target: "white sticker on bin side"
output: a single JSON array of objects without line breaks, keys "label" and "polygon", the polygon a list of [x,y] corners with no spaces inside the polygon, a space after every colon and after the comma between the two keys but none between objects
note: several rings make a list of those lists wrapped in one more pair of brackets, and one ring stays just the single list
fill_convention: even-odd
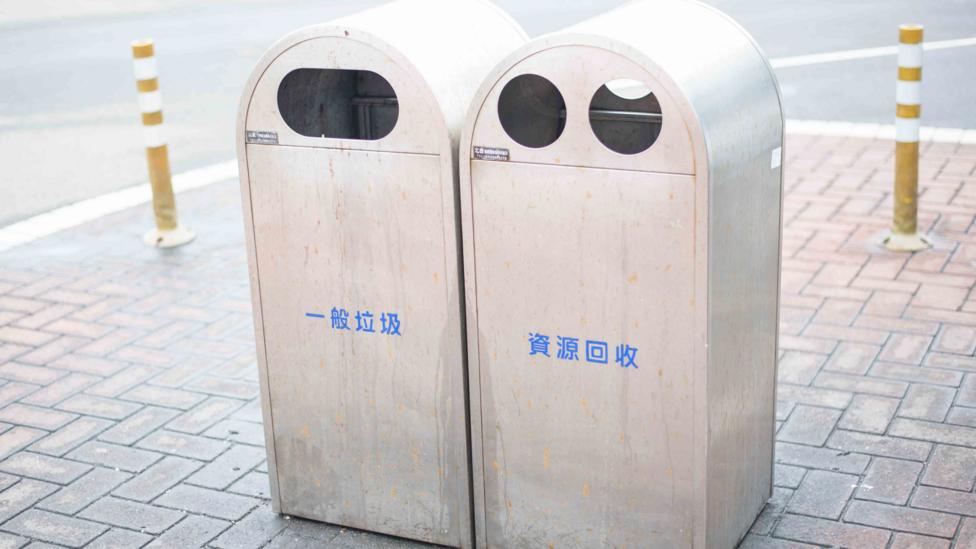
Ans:
[{"label": "white sticker on bin side", "polygon": [[252,131],[248,130],[246,133],[246,143],[263,144],[270,144],[277,145],[279,142],[277,133],[273,131]]},{"label": "white sticker on bin side", "polygon": [[771,169],[775,169],[781,166],[782,162],[782,147],[778,147],[773,149],[771,155]]},{"label": "white sticker on bin side", "polygon": [[474,158],[479,160],[500,161],[510,161],[510,153],[508,149],[491,147],[473,146],[473,152]]}]

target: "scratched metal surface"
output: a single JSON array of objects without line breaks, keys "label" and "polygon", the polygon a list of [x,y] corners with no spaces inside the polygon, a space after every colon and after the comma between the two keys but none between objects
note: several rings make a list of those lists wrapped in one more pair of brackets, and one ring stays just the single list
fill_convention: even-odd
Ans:
[{"label": "scratched metal surface", "polygon": [[[637,2],[527,44],[499,65],[480,90],[462,141],[461,180],[473,451],[485,459],[473,467],[478,546],[604,546],[729,548],[743,537],[771,491],[782,168],[774,161],[782,144],[782,115],[776,81],[751,39],[732,20],[697,2]],[[604,82],[616,78],[639,79],[658,97],[663,118],[660,137],[648,150],[627,157],[606,149],[589,128],[589,101]],[[498,99],[507,82],[524,73],[537,73],[555,83],[566,102],[565,130],[553,144],[540,148],[521,147],[498,123]],[[557,335],[589,338],[636,346],[638,370],[616,363],[612,349],[607,364],[540,356],[539,334],[550,336],[551,354],[557,353]],[[472,153],[475,146],[509,150],[510,162],[479,160]]]},{"label": "scratched metal surface", "polygon": [[[519,26],[493,4],[479,0],[402,0],[334,22],[299,29],[272,47],[255,69],[242,97],[238,126],[238,149],[272,495],[272,506],[279,512],[450,546],[469,547],[472,543],[467,443],[457,198],[456,142],[466,110],[480,80],[501,57],[526,40]],[[286,75],[298,68],[368,70],[390,83],[399,103],[398,121],[388,136],[375,140],[299,135],[286,124],[279,109],[321,104],[294,96],[279,106],[278,89]],[[277,144],[245,144],[246,132],[275,132]],[[399,323],[399,334],[390,327],[393,314]]]}]

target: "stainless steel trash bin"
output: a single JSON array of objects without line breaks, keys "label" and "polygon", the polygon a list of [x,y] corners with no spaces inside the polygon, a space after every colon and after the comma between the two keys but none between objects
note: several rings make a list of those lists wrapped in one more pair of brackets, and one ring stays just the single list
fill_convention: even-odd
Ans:
[{"label": "stainless steel trash bin", "polygon": [[470,101],[484,76],[504,56],[527,39],[520,27],[494,5],[480,0],[402,0],[326,24],[307,27],[290,34],[270,49],[254,70],[241,99],[238,128],[238,148],[273,506],[278,512],[450,546],[470,546],[472,536],[466,426],[457,193],[456,141]]},{"label": "stainless steel trash bin", "polygon": [[637,1],[568,29],[530,42],[498,65],[476,96],[462,140],[461,185],[472,428],[475,517],[480,547],[574,547],[731,548],[743,537],[771,492],[782,182],[781,167],[783,121],[777,83],[764,56],[741,27],[716,10],[694,1]]}]

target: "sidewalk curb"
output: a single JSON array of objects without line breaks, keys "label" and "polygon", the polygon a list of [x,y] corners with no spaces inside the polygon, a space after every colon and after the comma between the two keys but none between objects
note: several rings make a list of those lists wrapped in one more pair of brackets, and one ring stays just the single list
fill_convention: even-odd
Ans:
[{"label": "sidewalk curb", "polygon": [[[24,245],[43,237],[151,201],[151,188],[148,182],[92,198],[53,210],[4,227],[0,228],[0,252]],[[786,124],[786,134],[800,135],[894,140],[896,126],[883,124],[787,119]],[[174,192],[178,193],[238,177],[237,160],[228,160],[178,174],[173,177]],[[922,142],[976,145],[976,129],[922,127],[920,134]],[[151,216],[147,215],[147,227],[151,222]]]},{"label": "sidewalk curb", "polygon": [[[63,230],[136,206],[150,202],[152,198],[150,185],[147,181],[138,185],[98,196],[46,212],[16,223],[0,228],[0,252],[11,249]],[[174,192],[178,193],[238,177],[237,160],[229,160],[174,175],[173,180]],[[151,215],[147,215],[147,229],[152,223]]]}]

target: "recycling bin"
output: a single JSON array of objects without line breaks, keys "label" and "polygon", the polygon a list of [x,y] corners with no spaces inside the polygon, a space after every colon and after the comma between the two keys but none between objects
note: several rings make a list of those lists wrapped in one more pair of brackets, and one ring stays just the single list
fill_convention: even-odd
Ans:
[{"label": "recycling bin", "polygon": [[573,547],[732,548],[744,536],[771,493],[772,482],[782,182],[783,117],[776,79],[765,57],[741,27],[715,9],[694,1],[637,1],[570,28],[526,43],[497,66],[475,96],[461,143],[461,184],[475,514],[479,547]]},{"label": "recycling bin", "polygon": [[237,141],[272,503],[276,512],[450,546],[471,547],[472,536],[468,457],[457,167],[458,138],[470,100],[490,68],[527,39],[517,24],[494,5],[482,0],[401,0],[325,24],[309,26],[289,34],[267,52],[251,74],[240,104]]}]

